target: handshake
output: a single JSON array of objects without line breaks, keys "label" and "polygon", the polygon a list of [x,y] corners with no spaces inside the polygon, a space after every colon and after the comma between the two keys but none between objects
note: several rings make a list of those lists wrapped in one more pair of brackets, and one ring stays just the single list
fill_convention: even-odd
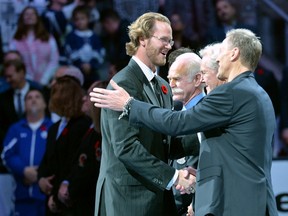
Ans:
[{"label": "handshake", "polygon": [[181,170],[179,170],[178,177],[174,184],[175,188],[180,191],[181,194],[188,194],[195,193],[196,179],[196,169],[195,169],[191,167],[188,167]]}]

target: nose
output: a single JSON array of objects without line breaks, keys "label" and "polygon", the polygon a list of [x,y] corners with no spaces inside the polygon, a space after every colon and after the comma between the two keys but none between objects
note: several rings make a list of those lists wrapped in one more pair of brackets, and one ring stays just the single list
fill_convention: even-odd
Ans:
[{"label": "nose", "polygon": [[169,82],[170,87],[172,88],[176,86],[175,83],[175,82],[172,78]]}]

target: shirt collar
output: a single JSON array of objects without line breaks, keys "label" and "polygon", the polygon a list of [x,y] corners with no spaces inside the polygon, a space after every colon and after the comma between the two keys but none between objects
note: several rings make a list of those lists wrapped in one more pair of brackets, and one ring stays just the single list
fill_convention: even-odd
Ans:
[{"label": "shirt collar", "polygon": [[155,72],[154,72],[146,65],[138,58],[136,56],[132,56],[132,58],[138,65],[141,69],[148,80],[150,83],[151,81],[154,77],[155,76],[157,75],[157,71]]},{"label": "shirt collar", "polygon": [[22,89],[17,89],[13,92],[16,93],[14,94],[21,93],[22,96],[25,96],[29,90],[30,85],[29,84],[27,81],[26,83]]},{"label": "shirt collar", "polygon": [[186,110],[190,109],[198,103],[205,95],[205,93],[201,92],[201,93],[194,97],[185,105],[182,107],[185,107]]}]

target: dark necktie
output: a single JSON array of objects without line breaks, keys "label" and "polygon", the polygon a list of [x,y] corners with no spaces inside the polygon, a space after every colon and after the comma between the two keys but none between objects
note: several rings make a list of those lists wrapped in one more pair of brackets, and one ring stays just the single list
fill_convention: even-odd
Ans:
[{"label": "dark necktie", "polygon": [[19,118],[21,117],[23,112],[22,109],[22,103],[21,92],[18,92],[17,95],[17,101],[18,105],[17,110]]},{"label": "dark necktie", "polygon": [[151,81],[151,82],[153,86],[154,91],[160,105],[161,106],[163,106],[163,101],[160,88],[159,84],[155,75],[152,80]]}]

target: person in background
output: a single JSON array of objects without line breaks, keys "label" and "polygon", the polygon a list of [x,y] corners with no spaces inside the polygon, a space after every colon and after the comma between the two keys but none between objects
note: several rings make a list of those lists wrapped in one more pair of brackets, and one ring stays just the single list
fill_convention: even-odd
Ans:
[{"label": "person in background", "polygon": [[59,58],[59,54],[56,42],[53,36],[45,29],[41,19],[38,14],[35,8],[29,6],[24,9],[20,15],[18,23],[16,32],[13,39],[10,43],[9,48],[11,50],[18,50],[20,53],[27,69],[26,78],[37,82],[43,85],[47,85],[52,77],[58,65]]},{"label": "person in background", "polygon": [[99,80],[99,71],[104,62],[105,50],[103,46],[99,36],[89,29],[89,23],[90,11],[87,6],[78,6],[73,10],[73,14],[72,16],[75,29],[70,33],[67,36],[65,40],[65,50],[68,61],[68,63],[73,65],[79,68],[82,72],[84,76],[84,84],[83,86],[86,90],[95,80]]},{"label": "person in background", "polygon": [[1,156],[5,165],[13,175],[16,181],[15,200],[15,214],[21,216],[45,216],[45,197],[43,193],[41,193],[37,182],[37,169],[44,154],[46,147],[46,141],[49,128],[52,124],[51,120],[45,116],[46,103],[43,94],[38,90],[29,90],[25,97],[25,117],[11,126],[8,131],[3,142],[4,146],[4,149]]},{"label": "person in background", "polygon": [[[278,215],[271,179],[272,151],[272,145],[276,122],[273,106],[269,96],[257,82],[253,74],[262,53],[262,46],[258,37],[248,29],[235,29],[227,32],[225,40],[221,43],[220,54],[216,59],[219,66],[217,76],[220,80],[227,81],[212,91],[192,109],[185,111],[177,112],[162,108],[131,98],[129,94],[114,81],[110,81],[112,86],[116,90],[106,90],[94,87],[90,100],[98,107],[122,111],[126,109],[130,124],[140,127],[147,126],[153,130],[174,136],[193,133],[202,131],[205,137],[201,137],[201,141],[197,173],[195,208],[195,215],[220,215],[224,216],[261,215]],[[230,198],[237,197],[237,203]]]},{"label": "person in background", "polygon": [[236,5],[230,0],[216,0],[215,4],[216,16],[219,22],[215,25],[210,27],[208,31],[207,30],[206,35],[204,38],[205,44],[208,44],[216,42],[220,42],[224,40],[225,38],[226,33],[230,30],[239,28],[243,28],[248,29],[255,33],[257,32],[255,26],[248,25],[244,23],[241,23],[238,18],[237,9]]},{"label": "person in background", "polygon": [[[83,100],[82,111],[93,120],[93,122],[85,134],[81,142],[81,146],[79,148],[74,165],[66,181],[62,183],[59,189],[58,193],[58,197],[61,202],[66,206],[71,209],[73,216],[93,216],[94,214],[95,195],[96,185],[99,173],[100,166],[101,152],[101,140],[100,117],[101,109],[94,107],[90,101],[88,95],[84,95]],[[87,94],[91,92],[94,87],[106,88],[109,81],[95,81],[90,87],[87,92]]]},{"label": "person in background", "polygon": [[67,64],[64,51],[64,47],[65,37],[72,29],[71,25],[69,24],[72,14],[72,12],[77,5],[78,5],[80,0],[75,0],[71,3],[69,4],[67,3],[72,1],[64,0],[48,0],[48,2],[47,9],[42,12],[44,13],[41,13],[41,17],[43,21],[44,25],[50,34],[52,34],[56,41],[59,53],[59,63],[62,64]]},{"label": "person in background", "polygon": [[67,178],[71,170],[74,160],[76,156],[83,137],[85,133],[88,129],[92,121],[81,112],[83,94],[84,94],[80,81],[83,80],[83,76],[80,72],[81,77],[75,76],[63,76],[57,79],[56,83],[52,86],[49,104],[49,110],[61,116],[62,119],[52,125],[48,133],[47,146],[45,153],[38,170],[38,184],[43,192],[48,195],[48,210],[49,214],[53,213],[57,213],[60,215],[64,215],[69,214],[69,210],[58,200],[58,191],[60,186]]},{"label": "person in background", "polygon": [[[170,54],[170,53],[182,47],[186,47],[187,48],[192,49],[192,51],[195,51],[199,49],[200,45],[197,41],[193,41],[184,35],[185,26],[183,22],[182,21],[180,14],[176,13],[173,13],[170,18],[172,31],[173,41],[174,39],[174,44],[172,48],[169,52],[168,55],[168,59]],[[169,67],[168,66],[168,61],[164,67],[160,67],[159,75],[166,78],[166,77],[168,74]]]},{"label": "person in background", "polygon": [[128,64],[130,57],[126,53],[125,44],[129,41],[129,37],[127,33],[127,29],[129,24],[129,22],[120,18],[119,14],[113,9],[105,9],[101,12],[100,19],[102,26],[101,38],[106,51],[105,61],[108,63],[108,73],[105,78],[109,79]]}]

